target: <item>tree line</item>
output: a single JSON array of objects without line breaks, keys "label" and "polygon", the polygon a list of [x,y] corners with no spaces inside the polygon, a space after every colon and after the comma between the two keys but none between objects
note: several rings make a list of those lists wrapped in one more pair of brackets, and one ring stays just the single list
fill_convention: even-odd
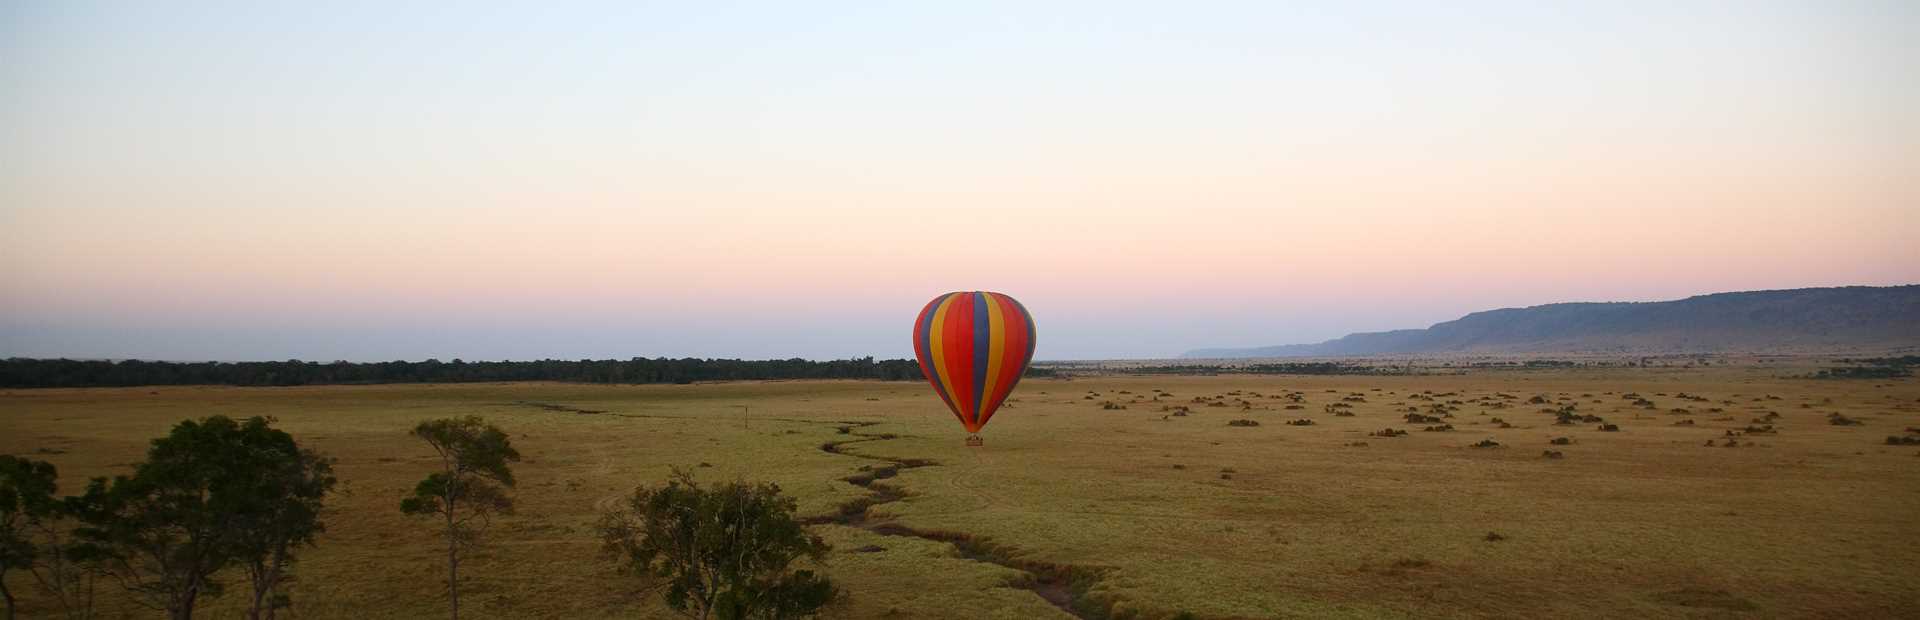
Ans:
[{"label": "tree line", "polygon": [[800,359],[760,360],[638,357],[626,360],[444,361],[433,359],[418,362],[402,361],[362,363],[339,361],[325,363],[295,360],[268,362],[176,362],[127,360],[119,361],[15,358],[0,360],[0,387],[21,388],[68,387],[117,387],[163,385],[289,386],[335,384],[425,383],[517,381],[556,381],[625,384],[689,383],[699,381],[801,379],[919,380],[923,376],[916,361],[903,359],[877,360],[872,357],[826,361]]},{"label": "tree line", "polygon": [[[0,591],[7,620],[16,617],[17,598],[7,574],[25,572],[58,612],[71,620],[97,617],[96,594],[102,584],[117,586],[133,602],[177,620],[189,620],[204,599],[226,595],[230,583],[244,580],[248,619],[269,619],[296,603],[286,591],[300,552],[322,540],[326,500],[337,484],[332,459],[301,446],[268,418],[233,419],[216,416],[179,422],[166,437],[156,439],[130,475],[92,478],[79,495],[58,496],[58,472],[51,463],[0,454]],[[797,502],[771,483],[705,485],[678,468],[663,486],[639,485],[623,504],[604,513],[594,534],[617,571],[637,579],[667,607],[695,619],[798,618],[813,616],[845,595],[829,578],[802,565],[820,565],[831,548],[794,518]],[[411,432],[438,456],[438,463],[397,506],[401,513],[428,519],[445,542],[449,616],[459,618],[460,562],[466,551],[479,544],[493,516],[513,512],[514,465],[521,457],[506,432],[476,416],[422,421]]]}]

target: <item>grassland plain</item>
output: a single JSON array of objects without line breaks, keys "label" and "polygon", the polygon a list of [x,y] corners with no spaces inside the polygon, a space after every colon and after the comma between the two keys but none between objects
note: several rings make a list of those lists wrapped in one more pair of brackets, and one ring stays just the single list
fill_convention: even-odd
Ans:
[{"label": "grassland plain", "polygon": [[[431,525],[401,516],[396,503],[430,468],[433,453],[406,432],[421,419],[476,413],[509,430],[522,453],[517,514],[496,520],[485,546],[463,565],[462,607],[489,617],[668,617],[666,610],[598,556],[594,520],[635,485],[661,482],[673,465],[693,468],[702,478],[772,480],[792,494],[835,548],[825,568],[853,594],[834,616],[1003,618],[1196,614],[1201,617],[1890,617],[1919,615],[1920,447],[1884,444],[1920,424],[1920,384],[1915,381],[1817,381],[1784,377],[1779,368],[1501,370],[1427,376],[1098,376],[1025,382],[987,430],[985,449],[965,449],[958,425],[922,384],[901,382],[763,382],[665,386],[513,384],[11,390],[0,393],[0,450],[57,463],[67,493],[90,477],[124,472],[171,423],[203,415],[272,416],[304,443],[338,458],[344,492],[331,501],[327,534],[301,561],[292,591],[299,617],[414,618],[444,613],[443,566]],[[1567,405],[1621,429],[1601,432],[1597,423],[1554,424]],[[243,602],[231,595],[205,606],[205,617],[236,617]],[[100,594],[113,612],[139,616],[109,584]],[[47,615],[47,601],[29,597],[26,617]],[[1439,423],[1407,423],[1407,413],[1441,417]],[[1830,424],[1830,413],[1862,421],[1857,427]],[[1399,437],[1368,436],[1387,427],[1412,431]]]}]

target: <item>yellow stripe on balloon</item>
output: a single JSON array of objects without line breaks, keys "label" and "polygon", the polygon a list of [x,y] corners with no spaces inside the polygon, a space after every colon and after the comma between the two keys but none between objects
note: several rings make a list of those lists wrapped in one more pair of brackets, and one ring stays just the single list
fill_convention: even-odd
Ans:
[{"label": "yellow stripe on balloon", "polygon": [[1001,371],[1007,337],[1005,321],[1001,307],[996,295],[989,293],[981,293],[986,299],[990,331],[988,339],[989,344],[988,361],[985,383],[985,388],[979,397],[974,416],[976,420],[981,419],[991,397],[996,393],[998,380]]},{"label": "yellow stripe on balloon", "polygon": [[943,388],[956,407],[964,407],[953,388],[944,353],[944,343],[947,311],[959,294],[954,294],[947,297],[934,312],[929,333],[929,349],[933,362],[934,370],[940,381]]}]

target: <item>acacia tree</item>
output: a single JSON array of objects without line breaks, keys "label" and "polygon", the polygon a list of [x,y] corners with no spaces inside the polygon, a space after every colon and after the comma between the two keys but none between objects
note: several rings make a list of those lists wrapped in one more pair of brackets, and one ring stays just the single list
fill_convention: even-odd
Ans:
[{"label": "acacia tree", "polygon": [[793,618],[812,616],[841,596],[829,579],[810,570],[794,570],[791,565],[803,558],[820,563],[830,547],[818,537],[807,533],[793,515],[797,503],[771,482],[752,485],[737,481],[709,488],[702,487],[687,470],[676,469],[665,487],[637,487],[623,507],[603,515],[599,528],[605,552],[619,562],[623,570],[664,589],[664,603],[685,616],[702,619]]},{"label": "acacia tree", "polygon": [[32,532],[44,522],[57,519],[60,505],[55,498],[57,471],[52,464],[8,455],[0,455],[0,597],[4,597],[7,620],[15,618],[16,599],[14,593],[6,587],[5,574],[16,569],[31,570],[37,563],[40,554]]},{"label": "acacia tree", "polygon": [[278,562],[290,561],[292,548],[312,539],[300,533],[318,528],[317,520],[290,528],[291,512],[310,520],[317,515],[319,503],[332,485],[329,469],[321,468],[317,486],[290,485],[287,471],[312,472],[325,459],[301,450],[289,434],[270,427],[270,420],[258,416],[239,423],[221,415],[178,423],[166,437],[153,440],[146,461],[137,465],[133,475],[93,479],[74,509],[82,525],[73,532],[80,541],[79,553],[100,562],[106,571],[144,605],[165,611],[171,619],[190,619],[200,598],[221,595],[224,585],[214,575],[230,564],[256,559],[260,548],[283,547]]},{"label": "acacia tree", "polygon": [[475,544],[494,513],[511,513],[512,501],[505,491],[516,483],[509,463],[521,460],[506,433],[476,416],[425,421],[416,426],[412,433],[432,446],[441,459],[441,469],[430,474],[417,485],[412,495],[401,500],[400,511],[409,515],[437,517],[443,521],[443,535],[447,541],[448,587],[451,617],[458,619],[458,570],[461,548]]}]

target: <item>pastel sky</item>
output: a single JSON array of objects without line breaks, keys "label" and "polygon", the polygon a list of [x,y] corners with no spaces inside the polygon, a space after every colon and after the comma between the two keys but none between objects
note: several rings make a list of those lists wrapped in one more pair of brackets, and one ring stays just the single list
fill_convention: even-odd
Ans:
[{"label": "pastel sky", "polygon": [[910,356],[909,326],[925,301],[946,290],[995,290],[1018,297],[1036,317],[1041,360],[1169,356],[1191,348],[1311,342],[1359,331],[1423,326],[1479,309],[1579,300],[1657,300],[1725,290],[1920,283],[1920,4],[1909,2],[1097,2],[728,3],[0,2],[0,356],[314,360]]}]

